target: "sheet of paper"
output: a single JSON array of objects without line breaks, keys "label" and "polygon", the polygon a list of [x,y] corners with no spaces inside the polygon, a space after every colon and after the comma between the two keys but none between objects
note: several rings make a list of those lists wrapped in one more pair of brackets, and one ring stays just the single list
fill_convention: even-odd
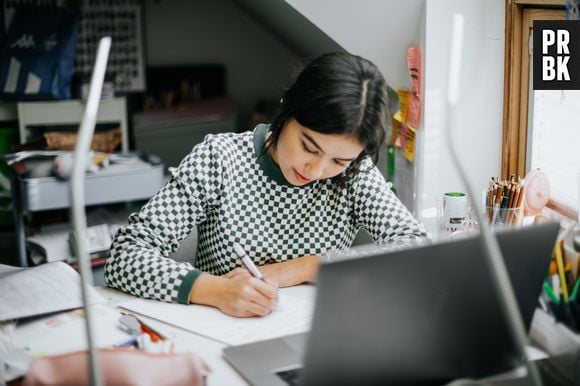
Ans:
[{"label": "sheet of paper", "polygon": [[408,125],[414,128],[419,128],[420,124],[421,106],[421,102],[419,98],[415,95],[411,95],[410,97],[408,113]]},{"label": "sheet of paper", "polygon": [[416,137],[415,131],[412,127],[408,127],[406,133],[407,134],[404,153],[405,157],[409,162],[413,162],[415,157]]},{"label": "sheet of paper", "polygon": [[41,232],[27,238],[27,242],[34,244],[40,251],[35,259],[33,256],[33,262],[36,264],[40,264],[44,260],[47,262],[63,261],[71,257],[68,240],[70,231],[70,224],[52,224],[42,227]]},{"label": "sheet of paper", "polygon": [[[4,361],[0,360],[0,366],[6,369],[5,376],[8,382],[25,375],[33,359],[37,357],[62,354],[87,349],[84,314],[82,309],[75,310],[35,319],[26,323],[0,324],[0,356]],[[98,347],[110,347],[125,343],[131,339],[130,335],[119,328],[119,320],[121,313],[117,310],[103,304],[96,304],[92,306],[94,322],[95,342]]]},{"label": "sheet of paper", "polygon": [[402,89],[397,89],[397,94],[399,98],[399,111],[396,112],[394,116],[399,122],[403,123],[407,123],[408,110],[409,106],[410,94],[408,90]]},{"label": "sheet of paper", "polygon": [[392,128],[390,142],[394,144],[397,139],[399,135],[400,126],[401,124],[398,120],[393,117],[392,120]]},{"label": "sheet of paper", "polygon": [[[82,307],[82,301],[80,287],[80,275],[67,264],[59,262],[45,264],[35,267],[9,272],[3,275],[0,281],[0,322],[15,319],[39,315]],[[105,303],[105,299],[92,288],[89,288],[89,304]]]},{"label": "sheet of paper", "polygon": [[407,62],[409,73],[411,85],[411,93],[418,97],[418,99],[421,99],[422,68],[421,53],[421,47],[409,47],[407,54]]},{"label": "sheet of paper", "polygon": [[244,318],[237,318],[226,315],[215,308],[197,305],[188,305],[164,303],[159,301],[142,299],[135,299],[119,306],[136,313],[151,317],[230,345],[238,345],[308,331],[310,328],[313,309],[313,302],[285,295],[281,289],[278,309],[266,317]]},{"label": "sheet of paper", "polygon": [[[14,333],[14,343],[16,347],[23,349],[32,356],[55,355],[87,349],[84,314],[82,309],[57,314],[17,326]],[[95,342],[98,347],[109,347],[126,342],[131,336],[119,328],[119,319],[122,315],[119,311],[102,304],[97,304],[92,306],[94,321]]]}]

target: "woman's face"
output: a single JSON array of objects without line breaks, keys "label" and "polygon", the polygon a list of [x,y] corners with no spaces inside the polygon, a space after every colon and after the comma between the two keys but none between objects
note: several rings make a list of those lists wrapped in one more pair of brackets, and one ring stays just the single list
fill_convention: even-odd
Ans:
[{"label": "woman's face", "polygon": [[340,134],[323,134],[309,129],[301,125],[294,119],[290,119],[282,129],[276,148],[270,150],[271,157],[278,165],[287,181],[293,185],[298,186],[306,185],[312,181],[334,177],[343,172],[362,152],[363,147],[355,136]]}]

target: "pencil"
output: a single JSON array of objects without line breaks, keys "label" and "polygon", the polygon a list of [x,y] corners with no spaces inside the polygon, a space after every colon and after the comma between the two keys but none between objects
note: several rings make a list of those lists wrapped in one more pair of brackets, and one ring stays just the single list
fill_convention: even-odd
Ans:
[{"label": "pencil", "polygon": [[563,297],[565,301],[568,301],[568,290],[567,288],[564,267],[562,253],[560,246],[560,242],[557,242],[555,248],[555,252],[554,250],[558,270],[558,274],[560,279],[560,285]]},{"label": "pencil", "polygon": [[493,212],[492,214],[494,197],[493,198],[494,192],[494,185],[493,178],[488,188],[487,207],[488,220],[491,224]]}]

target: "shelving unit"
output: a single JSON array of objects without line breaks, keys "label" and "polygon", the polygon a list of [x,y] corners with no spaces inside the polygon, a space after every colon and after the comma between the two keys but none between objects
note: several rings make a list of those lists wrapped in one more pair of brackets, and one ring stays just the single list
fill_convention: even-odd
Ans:
[{"label": "shelving unit", "polygon": [[[84,109],[84,104],[79,100],[66,100],[64,101],[22,102],[17,103],[17,116],[19,123],[19,133],[20,143],[24,143],[32,137],[31,126],[71,125],[79,124],[81,120]],[[96,123],[118,123],[121,129],[122,135],[122,142],[121,146],[123,154],[128,152],[128,128],[126,100],[123,96],[119,98],[105,99],[100,102]]]},{"label": "shelving unit", "polygon": [[[149,156],[144,159],[148,164],[129,169],[109,171],[105,170],[85,175],[85,202],[87,206],[101,205],[115,203],[145,200],[153,196],[164,184],[163,166],[158,157]],[[57,209],[65,209],[70,206],[69,191],[69,185],[67,181],[60,180],[55,177],[24,178],[16,173],[12,173],[11,183],[14,214],[14,221],[19,262],[19,266],[28,267],[26,246],[25,213]]]},{"label": "shelving unit", "polygon": [[[154,195],[164,184],[163,165],[157,157],[147,157],[148,166],[137,167],[133,169],[109,171],[105,170],[85,175],[85,204],[91,206],[145,200]],[[52,177],[28,178],[12,173],[11,183],[14,214],[14,219],[19,265],[28,266],[26,242],[26,213],[30,213],[58,209],[66,209],[70,206],[68,182]],[[81,121],[85,106],[80,100],[19,102],[15,105],[19,124],[20,143],[24,143],[34,136],[34,126],[78,125]],[[128,154],[129,149],[126,98],[120,97],[101,100],[96,121],[99,124],[118,124],[122,133],[121,151]]]}]

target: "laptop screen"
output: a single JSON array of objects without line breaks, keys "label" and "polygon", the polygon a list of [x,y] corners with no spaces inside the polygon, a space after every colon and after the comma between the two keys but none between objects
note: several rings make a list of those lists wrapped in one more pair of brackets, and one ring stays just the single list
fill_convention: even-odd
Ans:
[{"label": "laptop screen", "polygon": [[[506,371],[522,363],[502,312],[491,274],[482,251],[480,238],[476,236],[410,249],[388,252],[365,253],[365,257],[354,257],[325,264],[320,269],[315,313],[304,360],[303,384],[318,384],[335,380],[345,384],[403,384],[407,383],[440,384],[456,378],[479,378]],[[498,238],[526,329],[530,326],[531,321],[548,267],[559,226],[551,223],[497,233]]]}]

